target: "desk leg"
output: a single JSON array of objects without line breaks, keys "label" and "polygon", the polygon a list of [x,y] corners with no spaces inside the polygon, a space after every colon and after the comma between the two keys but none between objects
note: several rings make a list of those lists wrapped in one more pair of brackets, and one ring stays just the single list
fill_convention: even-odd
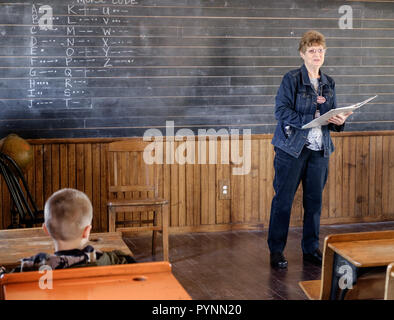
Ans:
[{"label": "desk leg", "polygon": [[110,206],[108,209],[108,226],[109,232],[115,232],[116,230],[116,209],[114,207]]},{"label": "desk leg", "polygon": [[166,205],[161,208],[162,212],[162,227],[163,255],[163,260],[165,261],[169,261],[169,223],[168,206]]}]

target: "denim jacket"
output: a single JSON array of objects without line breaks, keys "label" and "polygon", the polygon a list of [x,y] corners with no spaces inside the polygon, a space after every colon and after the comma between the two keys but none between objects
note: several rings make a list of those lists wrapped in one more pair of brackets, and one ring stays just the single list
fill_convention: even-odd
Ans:
[{"label": "denim jacket", "polygon": [[[309,129],[301,129],[302,126],[313,120],[317,107],[317,95],[310,82],[306,67],[303,64],[300,68],[290,71],[284,75],[275,100],[275,116],[278,121],[272,142],[274,146],[279,148],[291,155],[298,158],[302,150],[306,143]],[[320,71],[320,84],[319,91],[326,100],[326,102],[320,105],[320,114],[324,114],[330,110],[337,107],[335,91],[335,83],[332,78]],[[322,126],[323,140],[324,157],[328,157],[334,150],[329,130],[340,132],[344,129],[344,124],[340,126],[330,124]]]}]

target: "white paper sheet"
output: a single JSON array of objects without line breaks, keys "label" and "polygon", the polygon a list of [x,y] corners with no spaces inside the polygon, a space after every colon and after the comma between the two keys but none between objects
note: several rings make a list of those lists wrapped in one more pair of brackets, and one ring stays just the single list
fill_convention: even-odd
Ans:
[{"label": "white paper sheet", "polygon": [[319,126],[327,125],[329,123],[328,120],[329,119],[334,116],[341,113],[345,113],[356,110],[357,109],[369,102],[377,97],[377,95],[374,96],[369,98],[363,101],[353,105],[345,107],[340,108],[332,109],[326,113],[317,118],[316,118],[307,124],[303,126],[302,125],[302,129],[306,129],[314,127]]}]

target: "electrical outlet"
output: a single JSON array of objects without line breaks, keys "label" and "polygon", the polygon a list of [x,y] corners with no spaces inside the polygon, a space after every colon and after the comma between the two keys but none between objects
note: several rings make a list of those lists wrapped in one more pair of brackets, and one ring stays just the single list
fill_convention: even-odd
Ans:
[{"label": "electrical outlet", "polygon": [[224,200],[231,199],[230,180],[228,179],[222,179],[224,180],[219,180],[218,189],[218,198],[222,200]]}]

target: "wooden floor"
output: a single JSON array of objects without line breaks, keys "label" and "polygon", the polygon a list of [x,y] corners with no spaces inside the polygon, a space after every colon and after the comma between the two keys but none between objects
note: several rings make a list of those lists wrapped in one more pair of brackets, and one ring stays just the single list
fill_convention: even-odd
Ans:
[{"label": "wooden floor", "polygon": [[[284,253],[289,263],[288,270],[272,270],[269,264],[269,252],[267,244],[267,231],[239,231],[208,233],[194,233],[170,235],[170,258],[175,276],[180,282],[193,299],[204,300],[216,299],[221,300],[302,300],[307,298],[298,286],[298,282],[304,280],[312,280],[320,278],[321,269],[308,263],[303,263],[302,259],[301,242],[302,228],[290,228],[287,247]],[[326,235],[337,233],[388,230],[394,230],[394,222],[385,222],[381,223],[368,223],[345,225],[321,226],[320,249]],[[155,261],[150,254],[150,237],[133,237],[124,239],[138,261]],[[162,258],[160,245],[156,259]]]}]

